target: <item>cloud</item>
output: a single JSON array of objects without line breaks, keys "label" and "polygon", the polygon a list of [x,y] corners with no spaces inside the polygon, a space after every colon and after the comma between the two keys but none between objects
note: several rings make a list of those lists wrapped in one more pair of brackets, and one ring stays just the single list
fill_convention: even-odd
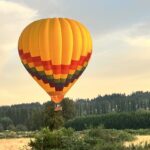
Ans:
[{"label": "cloud", "polygon": [[26,6],[22,5],[12,2],[1,0],[0,3],[0,16],[1,20],[0,39],[0,48],[1,52],[0,67],[1,68],[5,62],[6,61],[10,58],[9,57],[15,48],[16,50],[17,48],[17,41],[21,32],[23,28],[37,16],[37,11],[30,8]]},{"label": "cloud", "polygon": [[39,15],[41,18],[50,17],[57,17],[55,16],[67,17],[72,18],[78,20],[87,26],[88,28],[92,33],[92,35],[103,34],[105,34],[111,32],[115,30],[121,29],[132,26],[132,25],[136,23],[145,21],[150,19],[150,13],[149,9],[150,1],[146,0],[127,0],[123,1],[117,0],[109,1],[111,0],[81,0],[68,0],[70,1],[64,0],[50,0],[46,1],[38,0],[10,0],[17,2],[21,4],[25,4],[34,9],[36,9],[39,11]]},{"label": "cloud", "polygon": [[12,52],[13,54],[13,50],[17,48],[17,41],[19,37],[21,31],[27,23],[28,23],[32,20],[37,16],[37,11],[34,10],[26,6],[20,5],[16,3],[2,0],[0,2],[0,16],[1,20],[0,37],[0,47],[1,53],[0,58],[1,56],[0,63],[0,68],[2,67],[6,60],[8,60],[11,54]]},{"label": "cloud", "polygon": [[[124,29],[113,32],[111,32],[108,34],[97,36],[96,36],[94,40],[94,44],[96,51],[97,59],[94,61],[99,61],[99,65],[102,60],[102,64],[101,68],[102,66],[105,66],[104,63],[107,65],[107,69],[116,70],[121,70],[120,72],[124,73],[123,68],[127,68],[129,69],[133,64],[135,68],[134,68],[128,71],[128,75],[130,75],[130,71],[133,72],[135,71],[135,75],[137,72],[134,70],[142,65],[146,67],[138,69],[140,71],[139,72],[143,69],[148,66],[150,62],[149,60],[150,50],[149,52],[150,46],[150,36],[138,34],[140,28],[139,24],[135,24],[129,28]],[[143,28],[145,27],[147,23],[146,22],[144,26],[143,24]],[[133,35],[134,32],[134,37]]]},{"label": "cloud", "polygon": [[50,0],[46,1],[38,0],[9,0],[20,4],[26,5],[33,9],[38,10],[38,14],[39,18],[47,18],[54,17],[63,16],[64,12],[64,11],[66,8],[66,7],[64,8],[65,5],[64,6],[64,2],[63,0]]},{"label": "cloud", "polygon": [[66,2],[66,0],[51,0],[44,2],[40,0],[7,0],[9,1],[0,0],[0,16],[1,20],[0,37],[0,48],[1,52],[0,67],[0,76],[1,80],[0,85],[1,99],[5,100],[0,104],[10,104],[31,101],[40,101],[42,102],[49,99],[48,95],[41,88],[30,76],[23,67],[19,59],[17,52],[17,44],[18,38],[23,28],[30,22],[39,18],[53,17],[58,16],[73,18],[80,21],[88,27],[91,32],[93,39],[93,53],[92,58],[87,68],[79,80],[71,89],[66,96],[76,98],[80,97],[91,98],[99,94],[103,94],[115,92],[126,92],[128,93],[137,90],[150,90],[150,68],[149,70],[150,62],[150,34],[149,30],[150,26],[149,18],[150,14],[149,7],[150,2],[146,0],[141,1],[137,0],[130,1],[130,0],[123,1],[115,0],[111,2],[107,0],[106,1],[76,0],[71,0]]},{"label": "cloud", "polygon": [[19,68],[19,59],[17,50],[18,44],[18,39],[21,32],[26,25],[30,22],[37,18],[38,14],[37,10],[32,9],[25,5],[18,4],[14,2],[7,1],[1,0],[0,3],[0,16],[1,20],[0,31],[0,80],[1,78],[0,85],[0,94],[2,99],[5,98],[5,100],[10,99],[12,99],[11,98],[15,100],[15,96],[19,93],[17,91],[18,89],[16,83],[19,85],[19,81],[22,84],[24,83],[19,80],[20,76],[23,72],[22,70],[19,74],[20,69]]}]

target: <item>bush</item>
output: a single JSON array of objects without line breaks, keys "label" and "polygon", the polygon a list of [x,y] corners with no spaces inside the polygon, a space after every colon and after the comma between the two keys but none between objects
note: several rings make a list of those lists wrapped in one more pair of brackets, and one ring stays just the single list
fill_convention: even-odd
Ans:
[{"label": "bush", "polygon": [[102,139],[106,141],[116,142],[127,141],[133,140],[133,136],[130,134],[126,132],[121,130],[119,131],[120,130],[110,129],[104,129],[97,127],[99,128],[92,129],[89,131],[89,135],[90,137],[94,137]]},{"label": "bush", "polygon": [[12,124],[8,126],[7,129],[7,130],[14,131],[16,130],[16,127]]},{"label": "bush", "polygon": [[30,144],[31,147],[36,150],[42,149],[47,150],[53,149],[54,150],[62,149],[63,150],[88,150],[89,145],[82,140],[77,134],[74,134],[74,131],[70,128],[71,129],[66,129],[64,128],[60,130],[57,130],[51,131],[47,128],[43,128],[35,137],[35,140],[31,141]]},{"label": "bush", "polygon": [[27,131],[27,127],[25,125],[19,124],[16,126],[16,130],[19,131]]},{"label": "bush", "polygon": [[99,128],[93,129],[80,132],[74,132],[72,128],[66,129],[64,128],[60,130],[51,131],[47,128],[42,129],[36,136],[34,140],[30,142],[30,146],[35,150],[39,150],[41,149],[48,150],[52,149],[53,150],[90,150],[88,149],[97,150],[117,150],[115,149],[121,150],[124,148],[122,144],[123,141],[133,139],[133,137],[128,133],[121,131],[114,130],[108,129],[102,129],[101,127]]}]

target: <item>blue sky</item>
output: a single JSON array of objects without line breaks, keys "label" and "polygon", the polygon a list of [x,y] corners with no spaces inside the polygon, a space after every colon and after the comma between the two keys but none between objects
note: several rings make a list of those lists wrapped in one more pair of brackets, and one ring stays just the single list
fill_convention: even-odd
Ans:
[{"label": "blue sky", "polygon": [[138,90],[149,91],[150,89],[150,21],[150,0],[128,0],[124,1],[116,0],[112,1],[108,0],[49,0],[45,1],[41,0],[0,0],[0,16],[1,20],[0,37],[0,45],[1,53],[0,58],[0,76],[1,80],[0,87],[0,105],[37,101],[42,102],[49,100],[49,96],[36,83],[28,74],[20,62],[17,51],[17,45],[19,36],[24,27],[29,23],[37,19],[51,17],[66,17],[78,20],[88,27],[91,33],[93,40],[93,55],[88,67],[79,80],[69,91],[66,96],[76,99],[77,98],[91,98],[95,97],[99,94],[124,93],[128,94]]}]

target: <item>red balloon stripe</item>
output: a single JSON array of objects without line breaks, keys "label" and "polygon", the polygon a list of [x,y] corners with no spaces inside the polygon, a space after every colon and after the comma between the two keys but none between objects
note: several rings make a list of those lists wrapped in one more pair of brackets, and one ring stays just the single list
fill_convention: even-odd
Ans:
[{"label": "red balloon stripe", "polygon": [[69,69],[76,70],[77,68],[77,66],[83,66],[86,61],[87,63],[90,58],[91,54],[92,53],[88,53],[87,56],[82,56],[81,55],[80,60],[76,61],[77,60],[72,60],[70,65],[53,65],[51,60],[47,61],[42,61],[40,56],[32,57],[30,53],[24,53],[23,50],[19,50],[19,54],[22,60],[26,60],[28,64],[29,63],[34,63],[35,68],[36,67],[43,66],[45,70],[52,70],[53,72],[53,74],[68,74],[69,70]]}]

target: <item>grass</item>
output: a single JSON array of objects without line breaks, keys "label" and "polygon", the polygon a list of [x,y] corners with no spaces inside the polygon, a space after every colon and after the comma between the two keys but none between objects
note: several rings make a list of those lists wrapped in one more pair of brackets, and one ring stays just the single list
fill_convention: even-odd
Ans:
[{"label": "grass", "polygon": [[6,130],[2,132],[0,132],[0,139],[7,138],[29,138],[34,137],[34,135],[38,132],[36,131],[32,132],[34,131],[16,131],[18,132]]},{"label": "grass", "polygon": [[130,129],[125,129],[123,130],[133,135],[150,135],[150,129],[140,129],[136,130]]},{"label": "grass", "polygon": [[[94,128],[86,130],[80,131],[74,131],[71,129],[66,129],[64,128],[59,130],[51,131],[47,130],[49,129],[45,129],[37,133],[36,132],[36,136],[35,140],[32,140],[32,144],[31,144],[30,139],[31,138],[25,138],[21,137],[24,136],[28,135],[27,132],[22,132],[14,133],[11,131],[7,131],[0,133],[3,134],[3,139],[0,139],[0,150],[31,150],[31,147],[28,146],[29,142],[33,147],[34,150],[38,150],[42,147],[44,147],[44,150],[48,150],[51,149],[51,145],[53,150],[86,150],[90,149],[95,150],[150,150],[150,129],[129,130],[127,130],[105,129],[101,127],[97,127],[99,128]],[[34,136],[35,134],[31,133],[33,134],[28,134]],[[17,134],[17,138],[15,138],[16,136]]]}]

